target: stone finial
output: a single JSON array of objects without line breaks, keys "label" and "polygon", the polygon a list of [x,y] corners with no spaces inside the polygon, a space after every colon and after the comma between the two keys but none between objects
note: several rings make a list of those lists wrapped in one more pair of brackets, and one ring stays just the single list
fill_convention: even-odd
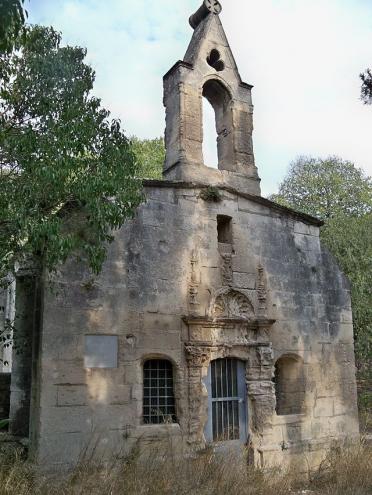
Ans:
[{"label": "stone finial", "polygon": [[198,10],[190,17],[189,22],[192,28],[196,29],[203,19],[204,19],[211,13],[216,15],[220,14],[222,10],[222,6],[218,0],[204,0],[202,4]]}]

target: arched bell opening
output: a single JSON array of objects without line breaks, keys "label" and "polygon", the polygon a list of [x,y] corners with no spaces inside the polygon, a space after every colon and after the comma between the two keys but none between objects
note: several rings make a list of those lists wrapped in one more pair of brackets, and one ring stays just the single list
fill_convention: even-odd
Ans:
[{"label": "arched bell opening", "polygon": [[[230,94],[226,87],[219,81],[212,79],[204,83],[202,94],[204,98],[203,111],[203,150],[204,164],[222,170],[228,170],[233,168],[233,156],[234,152],[233,141],[233,127],[232,104],[232,99]],[[214,130],[213,127],[213,118],[207,108],[209,102],[214,114]],[[213,141],[216,148],[214,148],[217,152],[217,156],[214,160],[215,153],[213,153]]]}]

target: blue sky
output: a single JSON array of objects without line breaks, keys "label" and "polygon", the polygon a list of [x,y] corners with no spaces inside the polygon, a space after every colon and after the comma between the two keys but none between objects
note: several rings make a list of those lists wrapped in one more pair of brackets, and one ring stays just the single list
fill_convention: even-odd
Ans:
[{"label": "blue sky", "polygon": [[[298,155],[305,154],[324,156],[335,154],[352,161],[372,176],[372,107],[364,106],[360,100],[360,85],[358,74],[372,64],[372,0],[221,0],[223,7],[221,18],[244,81],[254,85],[255,124],[254,139],[256,161],[262,181],[263,194],[275,192],[291,161]],[[175,62],[183,57],[192,33],[187,17],[200,6],[201,0],[31,0],[28,6],[30,22],[53,26],[62,32],[64,42],[88,47],[87,61],[95,68],[97,77],[94,91],[114,116],[120,118],[127,133],[141,137],[154,137],[162,135],[164,130],[164,110],[162,104],[162,76]]]}]

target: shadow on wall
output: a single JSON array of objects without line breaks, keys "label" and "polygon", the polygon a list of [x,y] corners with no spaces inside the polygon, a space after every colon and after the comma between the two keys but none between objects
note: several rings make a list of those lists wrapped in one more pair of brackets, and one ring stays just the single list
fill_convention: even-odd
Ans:
[{"label": "shadow on wall", "polygon": [[[120,431],[126,428],[130,431],[148,422],[162,422],[161,417],[177,418],[182,430],[187,421],[182,411],[186,411],[185,371],[183,367],[183,349],[180,339],[181,314],[186,314],[190,295],[189,287],[195,262],[192,252],[201,250],[206,218],[201,218],[199,204],[203,199],[189,201],[189,193],[164,190],[164,197],[159,197],[159,190],[148,192],[148,202],[139,208],[135,220],[126,224],[115,236],[115,241],[110,247],[107,260],[100,275],[96,280],[97,294],[80,308],[84,348],[85,387],[92,427],[95,431],[107,428],[107,419],[111,417],[110,427]],[[161,352],[163,359],[171,360],[174,368],[174,389],[168,400],[174,400],[176,404],[167,403],[165,413],[151,406],[144,419],[144,370],[143,361],[146,356],[154,356]],[[198,254],[196,282],[199,287],[201,277],[202,263]],[[182,209],[175,212],[175,205],[182,202]],[[216,220],[213,226],[217,240]],[[179,323],[177,327],[172,323],[176,318]],[[204,291],[202,296],[200,287],[199,297],[205,298]],[[210,284],[210,280],[202,280],[206,285]],[[176,333],[179,344],[175,347]],[[115,411],[122,405],[119,415]],[[75,283],[81,285],[81,279]]]}]

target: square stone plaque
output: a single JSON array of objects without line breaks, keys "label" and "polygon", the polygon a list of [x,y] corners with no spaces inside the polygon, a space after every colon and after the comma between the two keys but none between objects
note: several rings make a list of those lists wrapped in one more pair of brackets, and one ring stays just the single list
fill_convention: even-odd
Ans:
[{"label": "square stone plaque", "polygon": [[85,335],[85,345],[84,364],[85,368],[117,368],[118,364],[118,336],[98,335]]}]

